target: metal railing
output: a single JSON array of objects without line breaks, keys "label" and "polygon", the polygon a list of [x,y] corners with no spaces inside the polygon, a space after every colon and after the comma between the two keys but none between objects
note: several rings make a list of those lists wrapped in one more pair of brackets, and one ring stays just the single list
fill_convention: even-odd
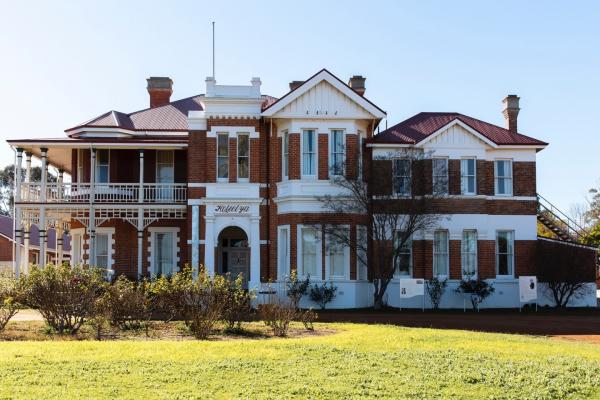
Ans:
[{"label": "metal railing", "polygon": [[[50,203],[64,202],[75,203],[173,203],[185,203],[187,199],[187,185],[183,183],[145,183],[141,186],[137,183],[97,183],[93,185],[89,183],[62,183],[50,182],[46,184],[45,202]],[[21,202],[44,202],[41,182],[34,183],[22,183],[21,188]]]},{"label": "metal railing", "polygon": [[559,209],[538,193],[537,195],[538,203],[538,215],[542,214],[546,214],[546,218],[554,225],[575,241],[580,242],[583,238],[589,234],[589,232],[573,219]]}]

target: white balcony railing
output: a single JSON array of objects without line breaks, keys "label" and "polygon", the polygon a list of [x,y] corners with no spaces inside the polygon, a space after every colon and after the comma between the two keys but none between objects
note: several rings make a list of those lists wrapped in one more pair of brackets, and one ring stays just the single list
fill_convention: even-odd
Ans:
[{"label": "white balcony railing", "polygon": [[[54,183],[46,184],[46,202],[51,203],[63,202],[76,203],[125,203],[185,203],[187,199],[187,185],[182,183],[146,183],[141,186],[142,192],[140,197],[140,185],[135,183],[98,183],[93,186],[89,183]],[[21,188],[21,202],[43,202],[41,183],[22,183]]]}]

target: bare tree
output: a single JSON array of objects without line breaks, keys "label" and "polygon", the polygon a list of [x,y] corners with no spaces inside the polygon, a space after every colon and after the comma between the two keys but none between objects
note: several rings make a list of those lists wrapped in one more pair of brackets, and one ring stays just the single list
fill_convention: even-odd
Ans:
[{"label": "bare tree", "polygon": [[363,237],[353,237],[344,226],[327,224],[323,225],[316,224],[322,231],[327,243],[340,244],[348,247],[357,255],[359,263],[367,266],[368,279],[374,284],[374,308],[379,309],[384,306],[384,295],[402,256],[402,249],[410,243],[414,233],[430,231],[436,227],[441,216],[436,211],[436,201],[448,193],[447,167],[436,175],[438,179],[432,182],[432,165],[429,154],[415,150],[405,150],[380,157],[375,157],[368,171],[368,180],[363,179],[364,173],[357,176],[336,175],[330,180],[339,189],[338,193],[318,197],[324,209],[331,213],[365,217],[366,227]]},{"label": "bare tree", "polygon": [[538,240],[536,252],[536,266],[538,278],[541,282],[547,283],[549,293],[554,301],[556,307],[566,307],[571,299],[578,299],[589,293],[588,283],[594,283],[596,276],[595,270],[596,260],[596,248],[552,240]]}]

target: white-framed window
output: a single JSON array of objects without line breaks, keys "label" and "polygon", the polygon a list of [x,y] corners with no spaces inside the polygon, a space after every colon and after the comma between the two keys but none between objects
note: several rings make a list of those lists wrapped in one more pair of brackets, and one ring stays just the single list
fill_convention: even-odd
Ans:
[{"label": "white-framed window", "polygon": [[312,129],[306,129],[302,131],[302,176],[316,176],[317,172],[317,143],[316,130]]},{"label": "white-framed window", "polygon": [[70,233],[71,237],[71,265],[75,266],[76,265],[80,265],[84,263],[83,256],[83,242],[84,228],[78,228],[76,229],[72,229]]},{"label": "white-framed window", "polygon": [[[348,239],[350,234],[349,227],[345,226],[341,226],[335,229],[340,236],[328,235],[327,234],[325,246],[327,252],[326,257],[326,272],[330,280],[349,279],[349,249],[347,245]],[[340,238],[345,236],[345,240]]]},{"label": "white-framed window", "polygon": [[319,241],[318,232],[314,227],[298,225],[298,230],[298,277],[305,277],[310,275],[311,279],[320,280],[322,276],[321,269],[321,246]]},{"label": "white-framed window", "polygon": [[248,181],[249,177],[249,149],[250,147],[249,134],[243,133],[245,134],[237,134],[237,175],[238,181]]},{"label": "white-framed window", "polygon": [[397,230],[394,234],[394,245],[397,250],[398,248],[398,257],[395,258],[394,275],[396,277],[403,277],[412,276],[412,238],[407,239],[401,247],[399,247],[401,239],[402,232]]},{"label": "white-framed window", "polygon": [[173,227],[154,227],[149,228],[150,254],[149,258],[150,264],[150,272],[151,276],[169,276],[178,271],[177,265],[178,261],[177,253],[178,253],[179,228]]},{"label": "white-framed window", "polygon": [[434,232],[433,249],[433,275],[440,277],[449,277],[449,238],[448,231],[444,230],[437,230]]},{"label": "white-framed window", "polygon": [[284,179],[287,179],[289,176],[289,134],[287,130],[283,132],[282,139],[282,170]]},{"label": "white-framed window", "polygon": [[31,263],[34,265],[38,265],[39,267],[39,254],[38,252],[34,252],[32,253],[33,257]]},{"label": "white-framed window", "polygon": [[469,276],[476,277],[477,275],[477,230],[464,230],[461,245],[461,258],[462,272],[463,276]]},{"label": "white-framed window", "polygon": [[513,192],[513,184],[512,161],[510,160],[495,160],[494,164],[495,174],[495,195],[502,195],[511,196]]},{"label": "white-framed window", "polygon": [[168,186],[174,182],[174,150],[158,150],[156,153],[156,182],[163,185],[157,187],[156,198],[164,200],[172,199],[174,195],[173,188]]},{"label": "white-framed window", "polygon": [[357,235],[356,239],[357,243],[357,280],[368,280],[367,257],[366,244],[368,240],[367,227],[363,225],[356,226],[357,231]]},{"label": "white-framed window", "polygon": [[77,149],[77,181],[78,183],[82,183],[84,179],[84,169],[83,156],[84,152],[83,149]]},{"label": "white-framed window", "polygon": [[432,159],[432,185],[433,193],[442,195],[444,194],[448,194],[448,183],[449,179],[448,174],[448,159],[446,158],[437,157]]},{"label": "white-framed window", "polygon": [[109,183],[109,167],[110,151],[107,149],[100,149],[96,150],[95,171],[95,183]]},{"label": "white-framed window", "polygon": [[223,181],[228,180],[229,176],[229,133],[217,133],[217,179]]},{"label": "white-framed window", "polygon": [[461,193],[464,195],[476,195],[476,158],[462,158],[461,161]]},{"label": "white-framed window", "polygon": [[290,246],[289,248],[290,237],[289,224],[284,226],[278,226],[278,243],[277,241],[278,248],[278,279],[282,280],[290,274]]},{"label": "white-framed window", "polygon": [[96,254],[95,253],[96,259],[96,267],[104,269],[108,269],[109,265],[110,254],[109,243],[109,234],[97,233],[95,238]]},{"label": "white-framed window", "polygon": [[498,277],[514,277],[514,231],[508,230],[500,230],[496,232],[496,272]]},{"label": "white-framed window", "polygon": [[332,129],[330,132],[330,153],[329,158],[331,174],[335,175],[344,175],[345,157],[345,131],[341,129]]},{"label": "white-framed window", "polygon": [[395,195],[405,196],[409,196],[411,192],[411,159],[397,158],[393,160],[393,191]]}]

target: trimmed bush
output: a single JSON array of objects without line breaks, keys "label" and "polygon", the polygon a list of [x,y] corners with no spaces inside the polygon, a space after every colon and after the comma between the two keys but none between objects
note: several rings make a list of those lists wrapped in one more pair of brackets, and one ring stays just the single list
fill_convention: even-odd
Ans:
[{"label": "trimmed bush", "polygon": [[108,287],[101,300],[106,308],[111,325],[122,330],[135,330],[147,327],[148,323],[152,316],[154,303],[149,290],[150,283],[146,281],[135,282],[130,280],[122,274]]},{"label": "trimmed bush", "polygon": [[333,285],[330,281],[329,283],[319,284],[321,285],[316,284],[311,287],[310,292],[310,296],[311,300],[317,303],[323,311],[325,309],[327,304],[329,303],[336,297],[337,287]]},{"label": "trimmed bush", "polygon": [[0,332],[2,332],[10,320],[18,311],[22,297],[22,290],[20,282],[13,275],[0,275]]},{"label": "trimmed bush", "polygon": [[183,290],[183,315],[185,323],[192,335],[198,339],[207,339],[213,330],[215,325],[222,317],[225,304],[224,302],[226,281],[224,277],[218,275],[211,277],[202,269],[199,273],[198,279],[195,280]]},{"label": "trimmed bush", "polygon": [[230,279],[229,273],[226,277],[226,279],[223,296],[224,305],[223,312],[223,318],[229,331],[238,331],[242,330],[242,322],[248,321],[251,311],[251,302],[253,294],[243,288],[243,278],[241,274],[234,280]]},{"label": "trimmed bush", "polygon": [[58,266],[50,264],[43,268],[33,266],[29,275],[23,278],[25,287],[24,296],[26,305],[39,311],[46,322],[54,331],[60,334],[76,334],[86,320],[93,317],[96,311],[96,303],[105,291],[107,284],[103,278],[101,271],[95,268],[85,268],[78,266],[72,267],[65,265]]},{"label": "trimmed bush", "polygon": [[310,286],[310,276],[308,276],[303,280],[299,280],[297,274],[297,270],[292,270],[290,276],[286,279],[287,295],[291,302],[293,306],[297,309],[300,301],[303,296],[307,294]]},{"label": "trimmed bush", "polygon": [[295,307],[291,302],[276,301],[274,302],[260,305],[259,310],[260,317],[268,327],[270,327],[274,335],[279,337],[283,337],[287,336],[290,322],[296,317],[297,311]]},{"label": "trimmed bush", "polygon": [[426,282],[426,288],[432,304],[432,308],[435,310],[439,309],[439,305],[442,297],[446,289],[448,281],[447,279],[439,279],[438,277],[434,277]]}]

